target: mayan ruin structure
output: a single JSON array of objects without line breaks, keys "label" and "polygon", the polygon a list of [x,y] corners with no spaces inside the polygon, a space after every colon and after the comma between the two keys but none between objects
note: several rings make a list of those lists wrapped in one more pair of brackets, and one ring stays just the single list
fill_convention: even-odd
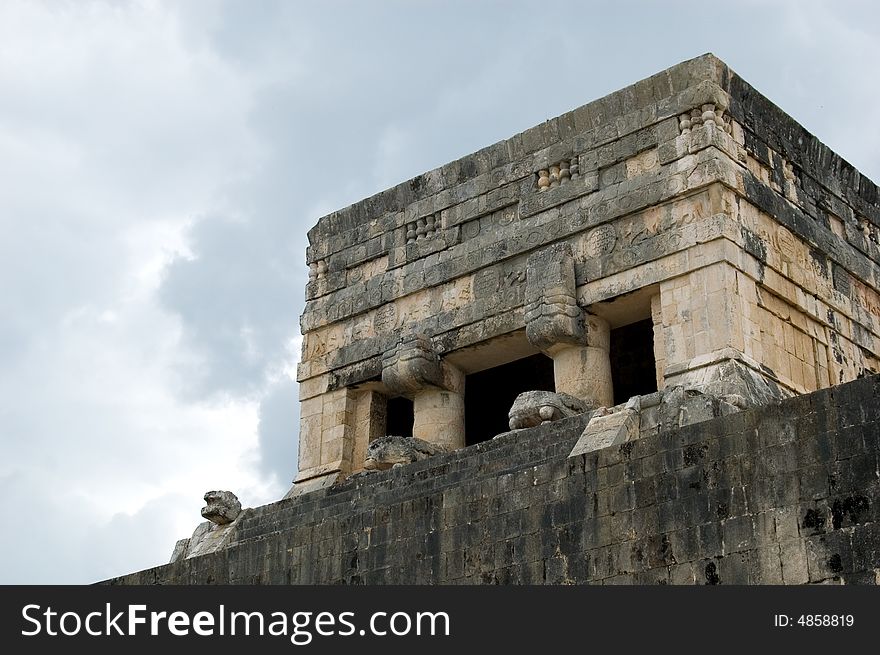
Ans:
[{"label": "mayan ruin structure", "polygon": [[307,300],[301,323],[299,462],[295,482],[283,501],[247,510],[211,491],[212,519],[179,545],[171,563],[114,582],[407,583],[786,583],[875,581],[880,571],[878,448],[880,345],[880,210],[876,186],[713,56],[702,55],[320,219],[309,232]]}]

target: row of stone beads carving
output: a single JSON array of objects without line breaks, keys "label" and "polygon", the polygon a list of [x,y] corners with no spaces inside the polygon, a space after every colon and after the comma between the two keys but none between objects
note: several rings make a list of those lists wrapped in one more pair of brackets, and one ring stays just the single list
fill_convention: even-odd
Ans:
[{"label": "row of stone beads carving", "polygon": [[406,227],[406,243],[408,244],[426,238],[432,237],[435,233],[437,229],[437,221],[435,215],[424,217],[417,220],[418,221],[408,223]]},{"label": "row of stone beads carving", "polygon": [[308,278],[310,282],[317,280],[315,279],[323,278],[327,271],[327,260],[319,260],[309,264],[309,269]]},{"label": "row of stone beads carving", "polygon": [[577,157],[570,160],[561,160],[559,163],[552,165],[547,169],[541,169],[538,173],[538,189],[543,192],[550,188],[559,186],[579,177],[579,166]]},{"label": "row of stone beads carving", "polygon": [[863,233],[865,237],[875,243],[880,243],[880,236],[878,236],[878,229],[866,218],[860,217],[857,219],[859,231]]},{"label": "row of stone beads carving", "polygon": [[694,109],[688,114],[682,114],[679,118],[679,125],[682,134],[687,134],[693,129],[703,125],[712,123],[722,130],[729,133],[731,132],[731,127],[729,118],[725,116],[723,109],[716,109],[714,104],[705,104],[699,109]]}]

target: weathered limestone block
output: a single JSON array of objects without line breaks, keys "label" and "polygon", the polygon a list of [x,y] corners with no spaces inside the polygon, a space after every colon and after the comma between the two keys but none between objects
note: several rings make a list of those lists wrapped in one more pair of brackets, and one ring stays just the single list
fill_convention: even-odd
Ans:
[{"label": "weathered limestone block", "polygon": [[718,395],[695,388],[676,386],[661,393],[661,400],[657,410],[657,421],[660,430],[669,430],[731,414],[755,405],[745,398],[737,394]]},{"label": "weathered limestone block", "polygon": [[383,355],[382,381],[391,393],[408,396],[421,391],[428,387],[443,388],[443,376],[440,359],[427,335],[417,333],[405,337],[392,349]]},{"label": "weathered limestone block", "polygon": [[745,357],[734,351],[729,349],[718,354],[715,360],[706,357],[706,362],[689,362],[687,371],[673,376],[667,375],[667,387],[682,387],[724,400],[730,404],[741,408],[748,407],[755,407],[772,403],[792,395],[774,382],[772,378],[758,372],[741,361]]},{"label": "weathered limestone block", "polygon": [[241,512],[241,504],[238,498],[231,491],[209,491],[205,493],[204,498],[207,504],[201,510],[201,516],[218,525],[222,525],[230,523],[236,519]]},{"label": "weathered limestone block", "polygon": [[298,484],[321,476],[349,473],[351,466],[353,449],[355,413],[358,391],[347,387],[332,390],[306,400],[301,404],[299,462],[299,471],[296,478]]},{"label": "weathered limestone block", "polygon": [[176,542],[169,562],[172,563],[176,562],[178,560],[186,557],[186,553],[190,542],[190,538],[184,538],[186,539],[181,539]]},{"label": "weathered limestone block", "polygon": [[714,396],[705,394],[695,389],[688,389],[678,386],[664,392],[662,398],[658,414],[659,421],[662,429],[672,429],[682,426],[709,420],[720,415],[719,399]]},{"label": "weathered limestone block", "polygon": [[618,445],[638,438],[640,430],[640,396],[635,396],[627,402],[624,408],[610,413],[604,408],[597,411],[568,456],[573,457],[609,446]]},{"label": "weathered limestone block", "polygon": [[549,422],[566,418],[589,411],[590,407],[581,400],[568,394],[543,391],[527,391],[518,395],[509,412],[509,426],[511,430],[533,427]]},{"label": "weathered limestone block", "polygon": [[666,390],[643,396],[633,396],[622,409],[608,411],[603,407],[595,413],[571,453],[572,456],[637,439],[645,435],[669,430],[731,414],[754,405],[738,394],[716,395],[699,389],[677,386]]},{"label": "weathered limestone block", "polygon": [[356,404],[354,418],[354,445],[352,457],[352,472],[357,471],[365,460],[368,444],[377,439],[387,434],[387,397],[380,392],[370,389],[365,389],[359,392]]},{"label": "weathered limestone block", "polygon": [[659,391],[653,393],[640,396],[639,437],[640,438],[657,434],[661,431],[660,424],[660,410],[664,393],[663,391]]},{"label": "weathered limestone block", "polygon": [[340,471],[335,471],[302,480],[297,480],[291,487],[285,495],[283,499],[288,499],[313,492],[328,488],[332,486],[342,479],[343,475]]},{"label": "weathered limestone block", "polygon": [[666,390],[642,396],[633,396],[623,408],[607,409],[603,407],[596,411],[570,454],[574,456],[641,438],[662,432],[728,415],[752,406],[744,397],[735,394],[719,395],[704,392],[698,389],[676,386]]},{"label": "weathered limestone block", "polygon": [[538,348],[549,354],[568,345],[585,345],[586,339],[582,311],[576,302],[575,265],[570,243],[564,242],[552,245],[532,254],[528,257],[525,302],[525,314],[526,330],[529,341]]},{"label": "weathered limestone block", "polygon": [[170,561],[174,562],[180,559],[187,559],[221,550],[236,542],[236,522],[222,525],[217,525],[207,521],[198,525],[190,538],[181,540],[176,543]]},{"label": "weathered limestone block", "polygon": [[440,453],[447,452],[447,448],[413,437],[392,436],[379,437],[368,445],[363,467],[367,471],[384,470],[396,466],[419,461]]}]

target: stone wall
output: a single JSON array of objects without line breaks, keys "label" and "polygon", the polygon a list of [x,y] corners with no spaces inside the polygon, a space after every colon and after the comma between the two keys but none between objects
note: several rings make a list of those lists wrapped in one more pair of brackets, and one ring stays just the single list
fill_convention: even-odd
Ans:
[{"label": "stone wall", "polygon": [[193,584],[218,583],[302,584],[615,583],[725,584],[840,582],[874,584],[880,575],[880,402],[880,377],[876,376],[573,457],[568,456],[587,422],[588,414],[510,433],[490,441],[391,470],[352,477],[332,487],[243,512],[225,549],[111,580],[115,584]]}]

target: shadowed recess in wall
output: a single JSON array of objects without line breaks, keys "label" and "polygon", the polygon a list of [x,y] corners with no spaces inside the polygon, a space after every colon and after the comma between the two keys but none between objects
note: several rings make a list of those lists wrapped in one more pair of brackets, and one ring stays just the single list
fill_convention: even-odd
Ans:
[{"label": "shadowed recess in wall", "polygon": [[508,413],[519,392],[535,390],[554,391],[553,360],[542,354],[537,354],[467,376],[465,385],[466,393],[465,418],[466,446],[484,441],[509,430]]}]

